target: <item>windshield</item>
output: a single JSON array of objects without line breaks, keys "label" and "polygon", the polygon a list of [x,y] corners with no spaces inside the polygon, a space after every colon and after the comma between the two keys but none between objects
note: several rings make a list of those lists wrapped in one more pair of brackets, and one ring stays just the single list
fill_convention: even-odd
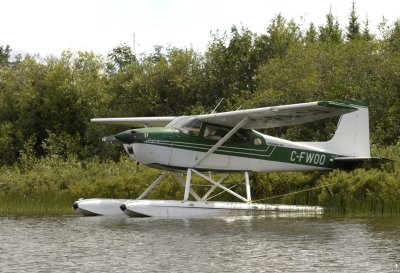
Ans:
[{"label": "windshield", "polygon": [[201,121],[195,118],[184,116],[175,119],[169,123],[166,127],[175,128],[186,134],[192,135],[194,136],[198,136],[200,129],[201,125]]}]

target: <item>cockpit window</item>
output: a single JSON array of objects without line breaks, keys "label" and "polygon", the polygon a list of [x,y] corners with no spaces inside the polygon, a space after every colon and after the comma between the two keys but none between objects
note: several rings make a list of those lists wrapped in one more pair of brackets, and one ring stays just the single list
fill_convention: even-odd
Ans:
[{"label": "cockpit window", "polygon": [[183,116],[175,119],[169,123],[166,127],[174,128],[179,130],[184,133],[189,135],[198,136],[202,124],[200,120],[194,118],[186,117],[188,116]]},{"label": "cockpit window", "polygon": [[250,144],[250,135],[247,131],[243,131],[245,132],[238,131],[231,137],[231,141],[234,143],[241,144]]},{"label": "cockpit window", "polygon": [[[240,130],[235,133],[229,138],[228,143],[236,144],[249,145],[254,145],[258,146],[263,144],[263,141],[260,136],[257,135],[250,130]],[[207,124],[204,129],[204,132],[203,137],[206,139],[218,141],[224,137],[224,136],[230,132],[231,128],[229,128],[221,127],[217,125]]]},{"label": "cockpit window", "polygon": [[[199,136],[200,130],[202,126],[202,122],[194,117],[186,116],[182,116],[175,119],[169,123],[166,127],[178,129],[180,131],[185,134],[193,136]],[[251,145],[263,145],[264,143],[261,137],[250,130],[244,129],[240,129],[229,138],[228,143],[236,144]],[[224,137],[233,128],[228,128],[216,125],[210,124],[205,124],[203,131],[202,129],[202,134],[205,139],[213,140],[218,141]]]}]

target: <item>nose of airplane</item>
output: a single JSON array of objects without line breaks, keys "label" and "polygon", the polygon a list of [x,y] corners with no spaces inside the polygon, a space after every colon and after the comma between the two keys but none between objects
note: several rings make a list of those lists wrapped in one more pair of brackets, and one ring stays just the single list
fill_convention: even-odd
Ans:
[{"label": "nose of airplane", "polygon": [[138,141],[142,141],[146,139],[145,134],[143,133],[137,132],[134,130],[128,130],[114,135],[115,139],[116,139],[121,142],[126,144],[130,144]]},{"label": "nose of airplane", "polygon": [[124,211],[126,210],[126,205],[124,204],[123,203],[120,207],[121,210]]},{"label": "nose of airplane", "polygon": [[79,208],[77,207],[79,207],[77,202],[73,202],[75,203],[71,206],[76,210]]}]

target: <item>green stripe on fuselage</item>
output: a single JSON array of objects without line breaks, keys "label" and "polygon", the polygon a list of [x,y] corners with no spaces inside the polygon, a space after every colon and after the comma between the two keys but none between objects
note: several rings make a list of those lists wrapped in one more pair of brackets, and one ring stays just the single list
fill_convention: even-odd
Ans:
[{"label": "green stripe on fuselage", "polygon": [[[313,166],[327,168],[335,168],[335,163],[333,159],[338,156],[336,154],[326,153],[302,149],[297,149],[273,145],[264,144],[262,145],[236,144],[231,142],[227,142],[216,150],[215,154],[265,160],[280,162],[303,165]],[[145,128],[145,129],[136,130],[147,134],[147,140],[136,143],[141,143],[178,149],[200,152],[207,152],[217,141],[207,140],[199,136],[193,136],[185,134],[176,129],[168,128]]]}]

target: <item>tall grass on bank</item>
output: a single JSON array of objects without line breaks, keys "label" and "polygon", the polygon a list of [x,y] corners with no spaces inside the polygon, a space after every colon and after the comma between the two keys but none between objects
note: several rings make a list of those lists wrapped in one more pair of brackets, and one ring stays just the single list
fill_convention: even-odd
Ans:
[{"label": "tall grass on bank", "polygon": [[353,172],[345,172],[335,171],[326,176],[321,179],[320,184],[324,185],[329,183],[332,194],[333,193],[334,199],[330,196],[327,191],[323,191],[317,196],[321,205],[331,209],[331,211],[336,211],[349,214],[355,214],[359,213],[366,214],[370,213],[377,214],[400,214],[400,180],[399,182],[400,173],[398,170],[394,173],[388,173],[381,170],[368,170],[358,169]]},{"label": "tall grass on bank", "polygon": [[[25,158],[17,165],[0,168],[0,215],[19,214],[68,213],[72,212],[71,208],[73,201],[82,198],[135,198],[148,187],[153,180],[159,175],[160,171],[137,165],[127,157],[123,156],[119,162],[109,161],[102,162],[96,158],[83,162],[73,157],[65,159],[53,156],[40,159],[34,158]],[[150,194],[149,198],[181,198],[182,188],[169,176],[161,187],[157,188]]]},{"label": "tall grass on bank", "polygon": [[400,215],[400,143],[394,146],[381,148],[371,147],[373,156],[389,158],[395,162],[384,164],[379,168],[371,168],[365,169],[361,168],[350,171],[335,170],[331,172],[307,172],[285,173],[271,173],[257,174],[257,180],[256,187],[253,187],[256,196],[262,196],[262,202],[291,204],[298,205],[319,205],[334,213],[353,214],[385,214]]},{"label": "tall grass on bank", "polygon": [[[13,166],[4,166],[0,168],[0,215],[21,214],[49,214],[72,213],[71,206],[74,200],[81,198],[137,198],[160,173],[160,171],[136,164],[126,156],[122,156],[118,162],[110,161],[101,161],[95,158],[83,162],[74,157],[63,158],[56,156],[50,156],[39,159],[25,155],[19,163]],[[374,148],[375,155],[391,158],[398,161],[378,169],[358,169],[348,172],[337,170],[329,172],[257,173],[251,174],[252,198],[262,203],[309,205],[320,205],[333,212],[359,214],[400,214],[400,145],[379,149]],[[183,198],[183,187],[177,183],[171,175],[151,192],[148,198],[159,199],[175,199],[179,200]],[[228,181],[232,186],[243,180],[242,175],[232,173]],[[226,193],[218,196],[212,200],[239,201]],[[245,191],[243,182],[233,189],[244,195]],[[194,189],[200,193],[205,192],[208,188],[200,185]],[[195,177],[194,176],[194,184],[206,184]],[[330,188],[330,194],[326,188],[326,184]],[[212,174],[217,180],[218,174]]]},{"label": "tall grass on bank", "polygon": [[27,197],[4,195],[0,196],[1,203],[0,206],[0,215],[64,215],[73,213],[72,205],[74,200],[77,199],[73,197],[65,194],[63,195],[55,196],[43,195],[31,196]]}]

